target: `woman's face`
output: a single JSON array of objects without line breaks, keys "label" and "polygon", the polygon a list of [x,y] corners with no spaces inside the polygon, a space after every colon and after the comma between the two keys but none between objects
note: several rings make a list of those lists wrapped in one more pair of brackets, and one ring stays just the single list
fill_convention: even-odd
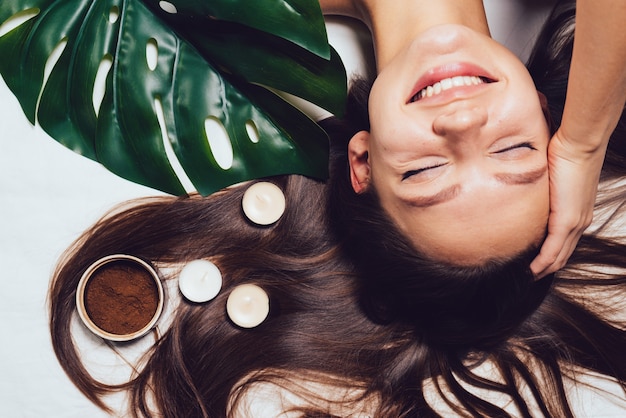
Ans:
[{"label": "woman's face", "polygon": [[541,241],[544,236],[549,212],[547,158],[549,131],[533,81],[522,63],[508,50],[490,38],[461,26],[441,25],[424,32],[382,69],[374,84],[369,101],[371,131],[358,133],[350,143],[350,160],[353,186],[358,193],[374,184],[383,206],[403,232],[409,236],[417,248],[436,258],[467,265],[478,264],[488,259],[513,255]]}]

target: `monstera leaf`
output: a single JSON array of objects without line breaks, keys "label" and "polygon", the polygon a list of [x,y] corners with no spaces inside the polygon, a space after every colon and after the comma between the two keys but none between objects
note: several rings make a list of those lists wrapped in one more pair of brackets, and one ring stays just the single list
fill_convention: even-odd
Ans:
[{"label": "monstera leaf", "polygon": [[276,92],[285,92],[302,98],[336,114],[341,112],[346,88],[345,72],[339,57],[327,42],[323,18],[317,0],[0,0],[0,23],[13,28],[0,37],[0,73],[19,101],[27,117],[68,148],[97,161],[124,178],[173,194],[184,194],[185,190],[172,166],[174,158],[198,191],[206,195],[228,185],[253,178],[289,173],[297,173],[319,178],[327,176],[328,140],[321,128]]}]

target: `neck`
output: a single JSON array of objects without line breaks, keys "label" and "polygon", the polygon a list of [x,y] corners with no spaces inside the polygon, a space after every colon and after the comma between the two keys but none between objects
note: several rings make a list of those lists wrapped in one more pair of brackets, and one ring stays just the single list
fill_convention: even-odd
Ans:
[{"label": "neck", "polygon": [[478,32],[490,35],[482,0],[395,0],[391,1],[371,0],[356,0],[360,5],[360,17],[368,26],[373,36],[378,74],[391,61],[396,54],[407,46],[420,33],[434,26],[442,24],[457,24],[466,26]]}]

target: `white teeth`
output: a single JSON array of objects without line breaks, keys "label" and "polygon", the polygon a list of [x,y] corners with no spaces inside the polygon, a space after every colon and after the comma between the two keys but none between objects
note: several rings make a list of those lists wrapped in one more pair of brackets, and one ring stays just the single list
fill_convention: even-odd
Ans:
[{"label": "white teeth", "polygon": [[452,82],[453,86],[463,86],[464,84],[464,80],[462,76],[452,77]]},{"label": "white teeth", "polygon": [[453,85],[452,79],[448,78],[449,79],[444,79],[440,81],[441,85],[443,91],[450,89],[454,86]]},{"label": "white teeth", "polygon": [[414,96],[412,101],[418,100],[425,97],[431,97],[454,87],[469,86],[482,84],[483,80],[479,77],[475,76],[455,76],[455,77],[444,79],[434,84],[423,89]]}]

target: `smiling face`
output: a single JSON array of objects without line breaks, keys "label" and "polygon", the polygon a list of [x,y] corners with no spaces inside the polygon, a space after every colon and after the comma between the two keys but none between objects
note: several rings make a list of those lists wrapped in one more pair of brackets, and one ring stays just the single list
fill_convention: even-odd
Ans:
[{"label": "smiling face", "polygon": [[371,131],[358,133],[350,143],[349,150],[353,188],[359,193],[373,184],[383,207],[403,232],[407,234],[417,248],[435,258],[464,265],[474,265],[495,257],[507,257],[521,252],[544,237],[549,210],[547,160],[547,147],[550,135],[533,82],[523,64],[509,51],[490,38],[461,26],[443,25],[427,30],[383,69],[374,83],[369,102]]}]

